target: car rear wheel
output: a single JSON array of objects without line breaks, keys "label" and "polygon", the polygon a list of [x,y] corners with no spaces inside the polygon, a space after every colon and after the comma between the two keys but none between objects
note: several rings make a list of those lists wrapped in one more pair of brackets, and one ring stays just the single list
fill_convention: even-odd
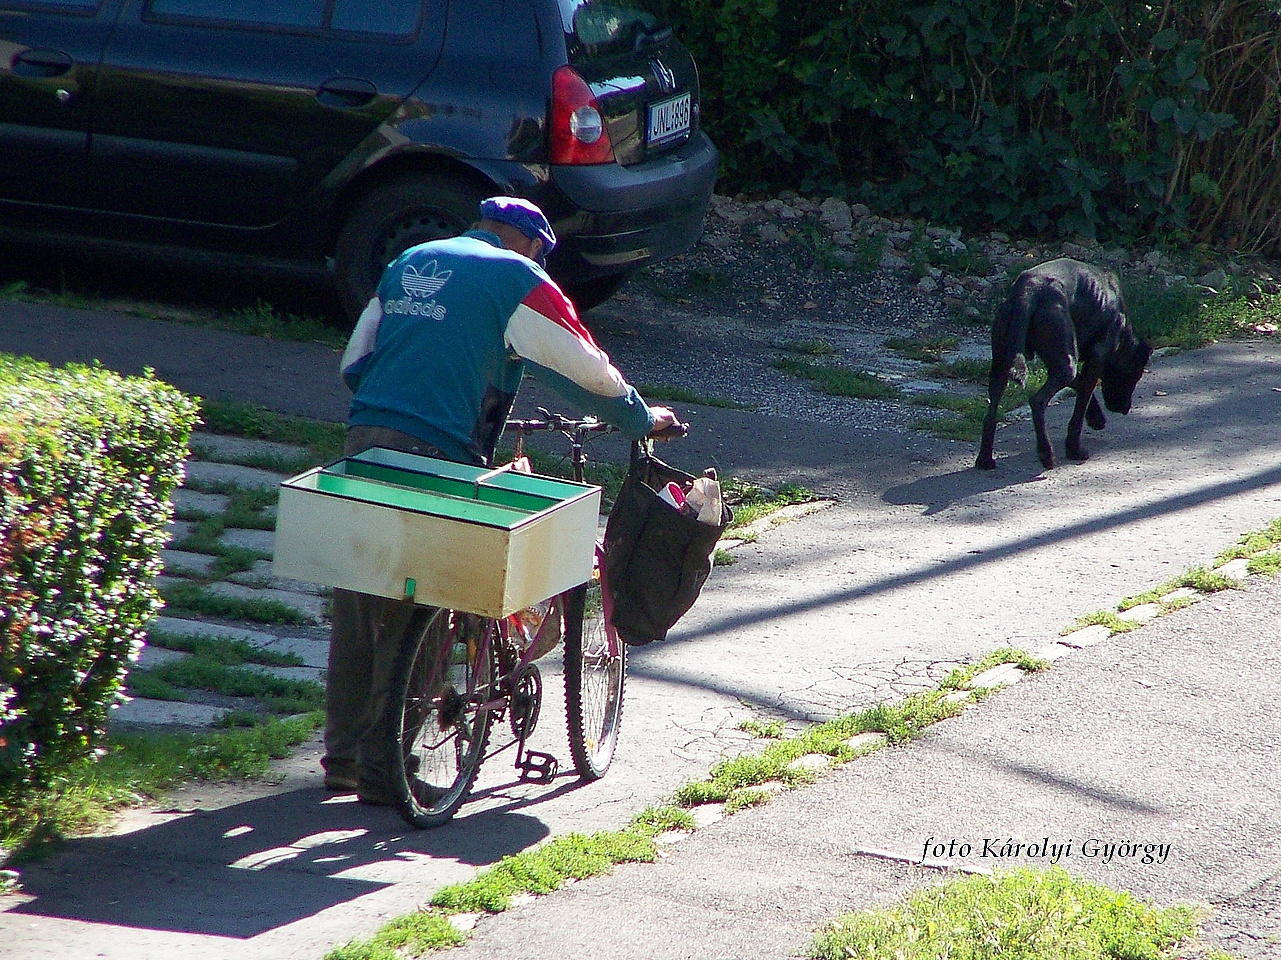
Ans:
[{"label": "car rear wheel", "polygon": [[349,317],[356,318],[374,292],[386,266],[406,249],[417,244],[460,234],[478,219],[478,206],[484,195],[479,189],[458,180],[413,175],[391,181],[373,190],[353,206],[340,231],[335,249],[340,297]]}]

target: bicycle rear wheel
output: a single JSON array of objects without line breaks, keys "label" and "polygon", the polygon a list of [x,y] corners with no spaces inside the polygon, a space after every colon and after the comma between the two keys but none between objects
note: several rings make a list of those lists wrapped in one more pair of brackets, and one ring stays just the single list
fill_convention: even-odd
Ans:
[{"label": "bicycle rear wheel", "polygon": [[617,652],[611,655],[605,629],[600,584],[597,580],[564,593],[565,613],[564,668],[569,744],[574,766],[580,777],[589,781],[602,778],[612,761],[621,722],[626,671],[626,645],[618,641]]},{"label": "bicycle rear wheel", "polygon": [[401,815],[417,828],[433,827],[447,822],[467,798],[480,769],[489,735],[491,714],[483,705],[493,700],[498,676],[496,624],[481,617],[441,608],[434,613],[420,637],[405,644],[391,688],[401,709],[393,732],[396,739],[394,785]]}]

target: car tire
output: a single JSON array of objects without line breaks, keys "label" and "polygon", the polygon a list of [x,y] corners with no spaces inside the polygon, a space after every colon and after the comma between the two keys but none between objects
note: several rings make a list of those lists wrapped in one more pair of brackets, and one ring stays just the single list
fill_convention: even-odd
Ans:
[{"label": "car tire", "polygon": [[354,321],[372,296],[386,266],[406,249],[417,244],[460,234],[478,219],[478,205],[485,195],[478,187],[458,180],[417,175],[393,180],[369,192],[351,208],[339,233],[335,248],[338,292],[347,315]]},{"label": "car tire", "polygon": [[631,274],[615,274],[577,283],[567,283],[562,285],[562,289],[574,304],[577,310],[581,314],[605,302],[617,292]]}]

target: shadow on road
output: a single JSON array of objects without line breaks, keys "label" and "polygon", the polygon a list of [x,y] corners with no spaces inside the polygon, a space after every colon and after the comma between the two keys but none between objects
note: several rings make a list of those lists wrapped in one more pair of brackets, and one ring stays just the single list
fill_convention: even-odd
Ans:
[{"label": "shadow on road", "polygon": [[[886,490],[881,497],[885,502],[896,505],[925,505],[924,516],[932,516],[942,512],[955,504],[975,495],[1043,481],[1046,477],[1038,462],[1032,461],[1025,464],[1003,463],[1005,470],[998,472],[977,470],[972,467],[941,474],[928,476]],[[1032,469],[1032,463],[1036,463],[1036,469]]]},{"label": "shadow on road", "polygon": [[500,809],[481,810],[428,832],[410,829],[393,810],[359,806],[353,797],[333,797],[316,790],[297,790],[208,811],[200,811],[128,834],[68,841],[59,856],[24,869],[23,893],[35,898],[10,912],[120,926],[248,939],[402,881],[405,870],[425,869],[428,859],[483,867],[545,839],[549,828],[533,817]]}]

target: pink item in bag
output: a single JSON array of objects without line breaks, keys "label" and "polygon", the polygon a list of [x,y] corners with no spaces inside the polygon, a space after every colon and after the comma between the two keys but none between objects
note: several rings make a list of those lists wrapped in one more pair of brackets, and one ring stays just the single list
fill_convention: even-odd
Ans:
[{"label": "pink item in bag", "polygon": [[685,505],[685,496],[679,484],[672,482],[668,482],[664,488],[659,491],[659,496],[666,502],[679,511]]}]

